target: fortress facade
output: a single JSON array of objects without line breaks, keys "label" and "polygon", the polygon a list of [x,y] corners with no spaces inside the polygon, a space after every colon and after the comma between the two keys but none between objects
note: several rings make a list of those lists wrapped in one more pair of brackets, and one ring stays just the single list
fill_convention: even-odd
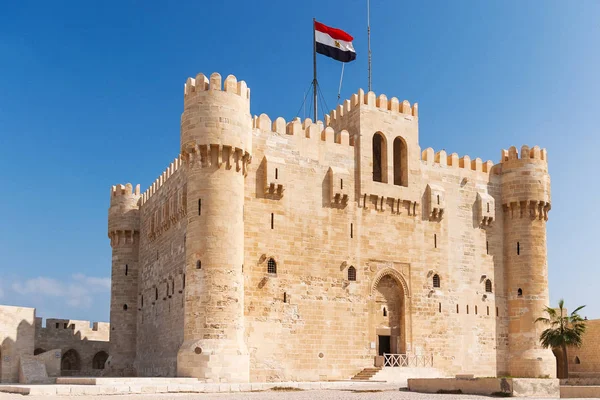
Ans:
[{"label": "fortress facade", "polygon": [[537,147],[503,150],[498,164],[419,147],[418,105],[360,90],[320,122],[250,116],[250,91],[244,82],[214,73],[210,77],[200,74],[185,83],[180,153],[145,193],[130,184],[111,187],[108,229],[113,254],[110,335],[111,369],[134,369],[139,376],[190,376],[214,382],[317,380],[346,379],[376,362],[400,360],[432,366],[446,374],[471,373],[480,376],[507,375],[525,377],[555,376],[556,362],[551,350],[542,349],[537,339],[544,327],[533,322],[548,304],[546,225],[551,202],[546,150]]}]

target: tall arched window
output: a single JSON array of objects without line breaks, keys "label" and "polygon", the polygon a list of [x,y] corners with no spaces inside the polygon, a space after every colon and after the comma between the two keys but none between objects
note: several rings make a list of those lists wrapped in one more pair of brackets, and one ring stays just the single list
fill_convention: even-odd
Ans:
[{"label": "tall arched window", "polygon": [[268,268],[268,273],[271,274],[276,274],[277,272],[277,265],[274,259],[273,258],[269,258],[267,266]]},{"label": "tall arched window", "polygon": [[356,271],[355,267],[351,266],[348,269],[348,280],[351,281],[356,281]]},{"label": "tall arched window", "polygon": [[394,185],[403,186],[408,186],[408,166],[407,147],[404,139],[400,137],[396,137],[393,143],[393,151],[394,173]]},{"label": "tall arched window", "polygon": [[487,279],[485,282],[485,291],[488,293],[492,293],[492,283],[490,279]]},{"label": "tall arched window", "polygon": [[373,135],[372,144],[372,153],[373,171],[373,181],[387,183],[387,148],[384,136],[378,132]]},{"label": "tall arched window", "polygon": [[433,277],[433,287],[436,288],[440,288],[441,286],[440,278],[438,274],[435,274]]}]

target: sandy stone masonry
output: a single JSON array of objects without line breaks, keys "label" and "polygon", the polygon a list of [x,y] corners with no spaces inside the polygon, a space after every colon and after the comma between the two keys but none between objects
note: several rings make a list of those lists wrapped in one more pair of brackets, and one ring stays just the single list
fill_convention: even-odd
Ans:
[{"label": "sandy stone masonry", "polygon": [[533,322],[548,303],[546,225],[551,201],[546,151],[538,147],[502,150],[500,163],[419,148],[418,105],[360,90],[320,121],[276,118],[250,115],[250,91],[245,82],[215,73],[209,76],[199,74],[185,83],[180,153],[145,193],[129,184],[112,187],[108,226],[113,251],[111,310],[111,373],[121,375],[194,377],[210,383],[310,381],[350,378],[364,368],[383,361],[383,353],[404,354],[427,361],[444,374],[506,375],[526,377],[555,376],[555,356],[538,346],[539,329]]}]

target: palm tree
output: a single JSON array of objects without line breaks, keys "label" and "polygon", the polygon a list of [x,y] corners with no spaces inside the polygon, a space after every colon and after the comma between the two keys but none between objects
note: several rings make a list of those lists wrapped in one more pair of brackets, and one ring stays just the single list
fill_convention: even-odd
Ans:
[{"label": "palm tree", "polygon": [[583,342],[582,338],[586,328],[585,320],[577,313],[586,306],[577,307],[569,316],[564,308],[564,300],[560,299],[558,303],[558,309],[545,307],[545,311],[548,315],[548,318],[544,317],[537,318],[535,322],[542,322],[550,327],[544,330],[540,336],[540,342],[544,348],[560,348],[562,352],[564,378],[568,378],[568,369],[567,346],[581,347]]}]

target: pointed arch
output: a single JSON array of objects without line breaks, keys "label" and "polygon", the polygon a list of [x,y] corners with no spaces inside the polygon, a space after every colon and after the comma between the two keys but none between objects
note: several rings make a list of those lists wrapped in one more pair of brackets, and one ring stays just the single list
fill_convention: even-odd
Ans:
[{"label": "pointed arch", "polygon": [[398,284],[403,288],[404,294],[408,299],[410,297],[410,293],[409,288],[404,277],[401,273],[394,269],[388,267],[379,271],[375,276],[371,285],[370,296],[374,294],[378,284],[382,278],[388,275],[398,282]]},{"label": "pointed arch", "polygon": [[372,142],[372,153],[373,175],[373,181],[378,182],[387,183],[387,142],[385,136],[381,132],[377,132],[373,135]]},{"label": "pointed arch", "polygon": [[399,136],[394,139],[393,145],[393,149],[394,185],[401,186],[408,186],[408,161],[407,146],[406,141],[401,137]]}]

